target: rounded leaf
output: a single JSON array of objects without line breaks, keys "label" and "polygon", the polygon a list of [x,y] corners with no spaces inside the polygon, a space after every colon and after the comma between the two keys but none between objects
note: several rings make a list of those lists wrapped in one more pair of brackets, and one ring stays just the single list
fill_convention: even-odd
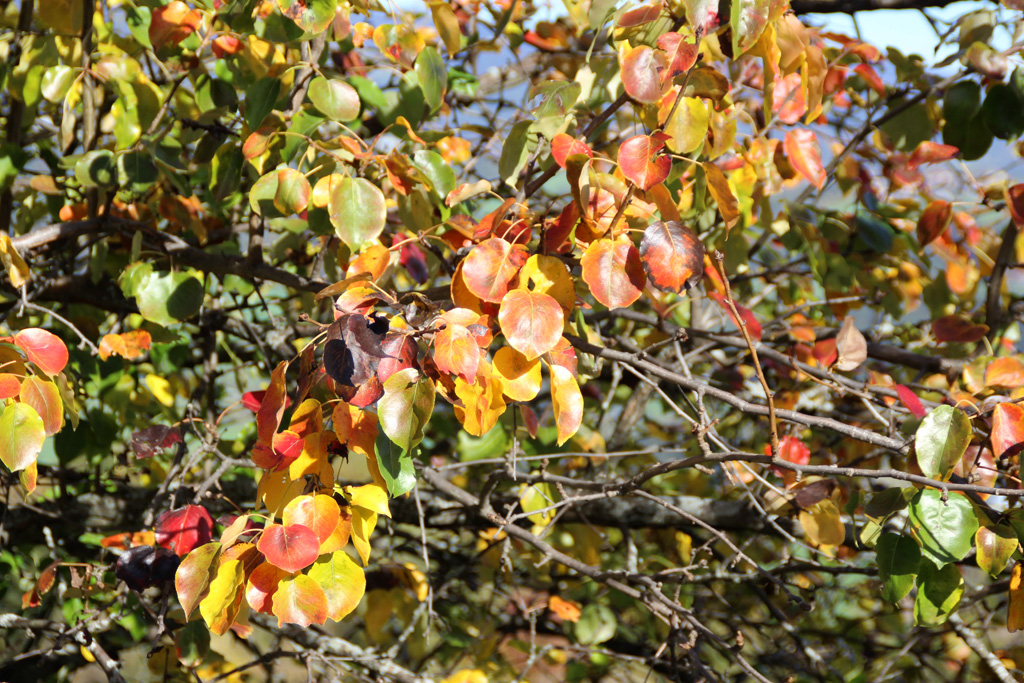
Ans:
[{"label": "rounded leaf", "polygon": [[185,613],[187,619],[197,606],[209,587],[216,561],[222,549],[221,543],[213,542],[201,546],[191,551],[181,562],[175,574],[175,586],[179,601]]},{"label": "rounded leaf", "polygon": [[194,548],[206,544],[211,540],[213,531],[213,519],[209,513],[204,507],[196,505],[188,505],[167,511],[158,516],[154,524],[155,537],[157,544],[176,552],[179,556],[183,556],[191,552]]},{"label": "rounded leaf", "polygon": [[911,538],[887,531],[877,540],[876,549],[879,577],[883,584],[882,595],[883,599],[895,603],[907,596],[913,588],[921,558],[920,546]]},{"label": "rounded leaf", "polygon": [[268,562],[264,562],[255,568],[249,577],[246,586],[245,597],[249,607],[258,612],[268,614],[273,614],[273,597],[276,592],[281,581],[292,575]]},{"label": "rounded leaf", "polygon": [[483,301],[495,303],[500,303],[509,289],[510,283],[528,259],[528,252],[525,246],[518,244],[512,244],[502,238],[494,237],[482,242],[472,249],[462,264],[462,278],[471,293]]},{"label": "rounded leaf", "polygon": [[284,526],[301,525],[313,530],[322,545],[332,534],[340,521],[340,507],[332,496],[321,494],[310,494],[297,497],[288,503],[285,507],[282,514],[282,522]]},{"label": "rounded leaf", "polygon": [[59,432],[64,423],[63,404],[59,389],[54,382],[42,379],[37,376],[28,376],[20,386],[20,400],[34,409],[43,420],[45,434],[49,436]]},{"label": "rounded leaf", "polygon": [[278,211],[285,215],[300,213],[306,210],[310,199],[311,187],[305,176],[297,170],[290,168],[284,168],[277,171],[277,184],[274,196],[274,204]]},{"label": "rounded leaf", "polygon": [[338,79],[329,79],[319,76],[311,82],[308,93],[310,100],[318,110],[334,121],[346,122],[356,119],[359,115],[361,103],[357,91],[345,81]]},{"label": "rounded leaf", "polygon": [[973,538],[979,523],[971,502],[961,494],[949,492],[948,500],[944,501],[942,492],[932,489],[927,489],[919,492],[910,503],[910,517],[911,528],[922,545],[922,554],[937,565],[941,565],[961,560],[968,554],[972,547]]},{"label": "rounded leaf", "polygon": [[946,480],[967,449],[971,439],[971,424],[965,413],[951,406],[940,405],[924,417],[916,432],[915,445],[917,461],[923,473],[928,477]]},{"label": "rounded leaf", "polygon": [[291,19],[304,31],[310,33],[320,33],[326,30],[333,22],[337,9],[337,0],[278,0],[278,5],[283,15]]},{"label": "rounded leaf", "polygon": [[366,580],[364,570],[342,550],[320,558],[310,569],[308,575],[323,589],[327,602],[327,617],[338,622],[353,611],[359,603],[366,590]]},{"label": "rounded leaf", "polygon": [[502,347],[494,353],[493,364],[493,371],[502,380],[502,390],[505,396],[514,401],[531,401],[539,393],[542,383],[541,364],[539,359],[529,360],[517,350],[511,347]]},{"label": "rounded leaf", "polygon": [[12,472],[22,470],[33,464],[42,448],[46,436],[44,422],[34,408],[24,403],[12,403],[5,406],[0,418],[0,460]]},{"label": "rounded leaf", "polygon": [[312,624],[323,624],[327,618],[328,610],[327,598],[324,591],[316,581],[308,576],[300,574],[281,581],[272,597],[272,613],[279,618],[279,627],[286,623],[293,623],[306,628]]},{"label": "rounded leaf", "polygon": [[999,524],[992,526],[980,526],[975,534],[976,558],[979,567],[994,577],[998,576],[1005,568],[1018,546],[1018,538],[1013,528],[1007,524]]},{"label": "rounded leaf", "polygon": [[661,72],[666,66],[663,53],[659,53],[647,46],[640,46],[633,48],[625,46],[619,56],[622,82],[627,94],[637,101],[646,104],[654,104],[661,98],[663,87]]},{"label": "rounded leaf", "polygon": [[16,333],[13,340],[14,344],[24,351],[29,360],[48,375],[52,376],[61,372],[67,364],[69,357],[68,349],[62,340],[57,336],[46,330],[38,328],[27,328]]},{"label": "rounded leaf", "polygon": [[618,163],[623,175],[640,189],[646,191],[664,181],[668,176],[672,166],[671,159],[667,156],[659,154],[665,143],[649,135],[637,135],[626,140],[620,145],[618,155]]},{"label": "rounded leaf", "polygon": [[511,290],[503,297],[499,311],[498,318],[502,332],[512,347],[519,351],[529,360],[535,359],[554,348],[561,338],[563,326],[563,317],[562,308],[554,298],[545,294],[521,290]]},{"label": "rounded leaf", "polygon": [[319,555],[320,542],[315,532],[307,526],[296,524],[286,526],[274,523],[266,526],[257,544],[257,549],[264,554],[268,562],[288,572],[298,572],[313,563]]},{"label": "rounded leaf", "polygon": [[364,178],[345,178],[339,182],[331,184],[329,202],[330,219],[340,239],[352,249],[357,250],[367,243],[377,239],[383,230],[386,219],[385,199],[381,190]]},{"label": "rounded leaf", "polygon": [[640,247],[640,257],[651,283],[660,290],[682,294],[698,284],[703,274],[705,249],[697,235],[677,221],[656,221],[646,228]]},{"label": "rounded leaf", "polygon": [[591,292],[600,303],[611,309],[628,307],[637,301],[642,295],[646,280],[640,253],[627,235],[621,235],[614,240],[600,239],[592,242],[581,259],[582,277],[590,288]]}]

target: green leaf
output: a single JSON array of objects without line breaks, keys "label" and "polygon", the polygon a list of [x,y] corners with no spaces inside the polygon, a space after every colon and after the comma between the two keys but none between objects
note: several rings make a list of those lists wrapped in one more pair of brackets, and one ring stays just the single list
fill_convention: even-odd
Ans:
[{"label": "green leaf", "polygon": [[249,201],[251,209],[256,213],[265,217],[281,217],[276,207],[274,199],[277,193],[278,181],[278,174],[272,171],[260,177],[253,185],[249,193]]},{"label": "green leaf", "polygon": [[375,444],[375,451],[380,471],[391,496],[395,497],[403,495],[414,488],[416,484],[415,468],[411,454],[392,442],[382,430],[378,434]]},{"label": "green leaf", "polygon": [[378,415],[382,431],[396,444],[405,451],[411,451],[423,438],[425,428],[430,419],[434,406],[435,388],[433,383],[429,378],[421,376],[416,368],[406,368],[391,375],[383,385],[384,394],[378,404]]},{"label": "green leaf", "polygon": [[937,565],[955,562],[964,558],[972,548],[973,537],[979,525],[972,503],[965,497],[957,493],[948,493],[948,500],[943,503],[941,492],[933,489],[927,489],[919,492],[911,503],[909,517],[912,530],[922,544],[922,554]]},{"label": "green leaf", "polygon": [[[995,137],[1005,140],[1014,140],[1024,132],[1024,103],[1012,87],[998,82],[988,90],[981,108],[984,121],[989,129]],[[45,77],[44,79],[44,97],[45,95]]]},{"label": "green leaf", "polygon": [[310,85],[308,95],[314,106],[331,120],[345,122],[355,120],[359,115],[361,103],[357,90],[341,79],[329,79],[322,77],[316,77]]},{"label": "green leaf", "polygon": [[42,448],[45,438],[45,427],[42,419],[35,409],[24,403],[10,403],[4,409],[0,419],[0,460],[13,472],[24,469],[34,462]]},{"label": "green leaf", "polygon": [[355,252],[364,245],[377,239],[383,230],[386,219],[385,199],[381,190],[364,178],[346,178],[331,188],[329,199],[330,218],[338,236]]},{"label": "green leaf", "polygon": [[319,33],[325,31],[333,21],[337,8],[337,0],[278,0],[278,4],[283,15],[291,19],[304,31],[311,33]]},{"label": "green leaf", "polygon": [[893,603],[897,602],[908,595],[913,587],[921,559],[920,545],[911,538],[887,531],[877,540],[876,552],[879,574],[879,578],[882,582],[882,598]]},{"label": "green leaf", "polygon": [[932,410],[921,422],[916,432],[915,445],[917,461],[923,473],[928,477],[947,480],[952,473],[953,469],[963,456],[971,441],[971,423],[964,412],[951,406],[941,405]]},{"label": "green leaf", "polygon": [[529,156],[529,133],[533,121],[525,120],[517,123],[513,126],[503,145],[499,163],[499,174],[506,183],[515,188],[518,177],[525,166]]},{"label": "green leaf", "polygon": [[914,624],[921,626],[936,626],[945,622],[950,614],[956,610],[964,593],[964,584],[958,566],[951,564],[938,568],[929,562],[923,562],[917,580],[918,590],[914,606]]},{"label": "green leaf", "polygon": [[617,617],[613,611],[604,605],[588,604],[583,609],[579,619],[576,623],[574,629],[578,642],[583,645],[596,645],[609,640],[614,637],[617,629]]},{"label": "green leaf", "polygon": [[266,117],[273,109],[280,94],[281,84],[277,78],[266,77],[259,80],[246,91],[245,106],[245,120],[250,130],[256,130]]},{"label": "green leaf", "polygon": [[865,506],[864,511],[868,518],[883,519],[906,508],[916,491],[913,487],[892,487],[873,494]]},{"label": "green leaf", "polygon": [[5,189],[11,186],[24,166],[30,158],[29,154],[19,146],[11,143],[4,143],[0,145],[0,189]]},{"label": "green leaf", "polygon": [[443,60],[435,48],[428,46],[423,49],[416,58],[415,69],[420,87],[423,93],[424,99],[433,112],[441,106],[447,86],[447,73]]},{"label": "green leaf", "polygon": [[145,151],[139,150],[120,155],[117,161],[119,185],[134,194],[143,194],[155,183],[159,180],[159,172],[149,153]]},{"label": "green leaf", "polygon": [[96,150],[84,154],[75,165],[75,176],[84,187],[109,186],[114,185],[116,178],[116,172],[113,154],[110,150]]},{"label": "green leaf", "polygon": [[757,42],[768,23],[770,4],[769,0],[733,0],[731,8],[731,16],[733,55],[738,57],[752,48]]},{"label": "green leaf", "polygon": [[166,273],[152,273],[140,283],[136,297],[141,315],[148,320],[166,326],[190,318],[199,312],[204,298],[204,290],[202,282],[196,277],[184,272],[170,272]]},{"label": "green leaf", "polygon": [[124,5],[126,16],[126,24],[133,37],[143,46],[152,50],[153,46],[149,38],[149,29],[151,22],[151,10],[147,7],[143,6],[135,7],[128,4]]},{"label": "green leaf", "polygon": [[457,187],[455,174],[450,165],[436,152],[429,150],[419,150],[413,154],[413,163],[417,169],[421,171],[426,178],[431,189],[431,195],[435,202],[442,205],[448,194]]}]

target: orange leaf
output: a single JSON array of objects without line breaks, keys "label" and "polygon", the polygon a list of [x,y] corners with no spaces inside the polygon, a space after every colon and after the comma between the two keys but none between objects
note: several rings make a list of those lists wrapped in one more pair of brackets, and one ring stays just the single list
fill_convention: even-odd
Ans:
[{"label": "orange leaf", "polygon": [[176,45],[193,33],[201,25],[202,15],[200,11],[190,8],[183,2],[179,0],[174,0],[165,6],[152,10],[151,20],[149,28],[149,38],[154,47],[158,48],[166,44]]},{"label": "orange leaf", "polygon": [[581,615],[581,608],[577,603],[566,600],[556,595],[552,595],[548,601],[548,608],[562,620],[577,623]]},{"label": "orange leaf", "polygon": [[659,154],[664,145],[664,134],[654,136],[642,135],[634,136],[626,140],[620,145],[618,155],[618,163],[623,175],[640,189],[646,191],[659,184],[667,178],[672,166],[671,159],[667,156]]},{"label": "orange leaf", "polygon": [[1019,445],[1024,444],[1024,408],[1014,403],[1004,402],[996,405],[993,412],[991,438],[993,453],[996,458],[1000,458],[1006,453],[1013,455],[1020,451]]},{"label": "orange leaf", "polygon": [[552,156],[556,162],[561,168],[565,168],[566,160],[567,157],[575,154],[584,154],[593,159],[593,152],[589,146],[584,141],[576,139],[566,133],[561,133],[554,136],[551,141],[551,148]]},{"label": "orange leaf", "polygon": [[646,279],[640,254],[630,238],[623,234],[614,240],[608,239],[600,239],[591,243],[581,260],[583,280],[589,285],[591,292],[600,303],[611,309],[628,307],[638,300],[642,294]]},{"label": "orange leaf", "polygon": [[336,528],[340,520],[340,507],[332,496],[320,494],[309,494],[294,499],[285,506],[282,517],[282,522],[285,527],[293,525],[302,525],[309,528],[315,533],[320,544],[326,542]]},{"label": "orange leaf", "polygon": [[886,93],[885,85],[876,71],[869,64],[861,63],[854,68],[854,72],[858,74],[867,84],[871,88],[879,95],[884,97]]},{"label": "orange leaf", "polygon": [[631,48],[625,45],[619,54],[621,77],[626,93],[636,101],[646,104],[652,104],[658,102],[662,95],[663,89],[661,73],[666,67],[664,53],[645,46]]},{"label": "orange leaf", "polygon": [[277,430],[284,412],[287,399],[285,388],[285,374],[288,363],[282,360],[272,373],[270,384],[260,402],[256,417],[258,441],[271,445],[273,437]]},{"label": "orange leaf", "polygon": [[699,49],[697,40],[693,38],[684,36],[675,32],[671,32],[659,36],[657,40],[658,47],[665,51],[668,67],[660,74],[664,83],[689,70],[696,62]]},{"label": "orange leaf", "polygon": [[246,585],[245,598],[251,609],[259,613],[272,614],[272,601],[280,581],[292,575],[268,562],[263,562],[251,574]]},{"label": "orange leaf", "polygon": [[987,388],[999,387],[1010,389],[1014,389],[1024,384],[1024,364],[1019,357],[1014,356],[999,358],[989,363],[985,369],[984,382]]},{"label": "orange leaf", "polygon": [[0,373],[0,400],[16,397],[20,393],[21,383],[20,378],[16,375],[8,373]]},{"label": "orange leaf", "polygon": [[498,318],[501,329],[510,345],[520,352],[529,360],[533,360],[555,347],[561,337],[563,326],[562,308],[554,298],[545,294],[521,290],[512,290],[507,293],[502,300]]},{"label": "orange leaf", "polygon": [[928,204],[918,221],[916,229],[917,237],[922,247],[932,242],[944,232],[950,224],[952,216],[952,205],[944,200],[937,200]]},{"label": "orange leaf", "polygon": [[815,132],[805,129],[795,129],[787,132],[784,142],[784,149],[788,159],[796,171],[819,189],[823,187],[826,180],[825,169],[821,160],[820,151]]},{"label": "orange leaf", "polygon": [[708,190],[717,204],[725,225],[727,233],[739,221],[740,213],[737,200],[722,171],[717,165],[711,162],[706,162],[702,165],[705,172]]},{"label": "orange leaf", "polygon": [[495,237],[486,240],[473,248],[463,262],[462,275],[465,283],[470,292],[482,300],[488,302],[499,303],[508,291],[512,280],[527,260],[529,255],[526,247],[520,244],[512,244],[501,238]]},{"label": "orange leaf", "polygon": [[61,372],[67,364],[69,357],[68,349],[61,339],[48,331],[38,328],[27,328],[16,333],[13,339],[13,343],[24,351],[28,359],[48,375],[52,376]]},{"label": "orange leaf", "polygon": [[907,164],[913,169],[920,165],[926,163],[933,163],[940,162],[955,158],[959,155],[959,149],[955,146],[938,143],[930,141],[922,141],[911,154]]},{"label": "orange leaf", "polygon": [[696,285],[703,275],[705,249],[696,234],[678,222],[672,221],[665,222],[657,221],[646,227],[640,247],[640,256],[651,283],[660,290],[668,292],[683,293]]}]

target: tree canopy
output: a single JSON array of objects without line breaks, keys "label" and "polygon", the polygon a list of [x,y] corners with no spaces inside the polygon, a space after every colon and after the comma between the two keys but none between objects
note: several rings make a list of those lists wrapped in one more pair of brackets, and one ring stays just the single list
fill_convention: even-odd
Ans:
[{"label": "tree canopy", "polygon": [[[1021,680],[1024,618],[1020,453],[1024,444],[1024,357],[1021,344],[1024,183],[1015,183],[1024,115],[1020,0],[979,4],[951,22],[928,12],[945,1],[831,0],[459,0],[401,4],[341,0],[6,0],[0,4],[0,562],[0,681],[148,681],[732,681]],[[881,8],[918,8],[935,28],[936,57],[829,30],[814,13]]]}]

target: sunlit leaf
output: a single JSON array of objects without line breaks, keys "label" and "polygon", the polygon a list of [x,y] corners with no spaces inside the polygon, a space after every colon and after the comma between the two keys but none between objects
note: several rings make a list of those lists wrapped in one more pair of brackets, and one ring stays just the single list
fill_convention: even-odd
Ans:
[{"label": "sunlit leaf", "polygon": [[175,552],[180,556],[184,556],[197,547],[206,544],[211,540],[213,531],[213,519],[209,513],[204,507],[196,505],[187,505],[182,507],[166,511],[157,517],[154,526],[156,541],[159,545]]},{"label": "sunlit leaf", "polygon": [[784,140],[784,148],[788,159],[797,172],[819,189],[824,186],[826,179],[825,167],[822,163],[816,134],[812,131],[807,129],[792,129],[786,133]]},{"label": "sunlit leaf", "polygon": [[278,617],[278,625],[293,623],[306,628],[312,624],[324,624],[328,615],[328,603],[324,591],[316,581],[308,576],[301,574],[281,580],[271,599],[273,614]]},{"label": "sunlit leaf", "polygon": [[508,292],[502,300],[498,318],[502,332],[511,346],[522,353],[528,360],[532,360],[554,348],[561,338],[563,326],[563,315],[561,305],[553,298],[545,294],[517,289]]},{"label": "sunlit leaf", "polygon": [[492,237],[474,247],[464,261],[462,271],[463,279],[470,292],[482,300],[499,304],[508,291],[512,280],[527,260],[529,254],[525,246],[511,243],[499,237]]},{"label": "sunlit leaf", "polygon": [[1016,532],[1009,524],[999,524],[992,526],[983,526],[978,528],[975,537],[976,555],[978,566],[993,577],[997,577],[1005,568],[1019,544]]},{"label": "sunlit leaf", "polygon": [[704,246],[693,232],[676,221],[656,221],[646,228],[640,247],[640,256],[646,272],[652,284],[660,290],[681,293],[686,292],[700,281],[704,270]]},{"label": "sunlit leaf", "polygon": [[939,565],[955,562],[964,558],[973,546],[973,539],[979,525],[972,503],[960,493],[949,492],[947,500],[943,500],[945,494],[933,489],[926,489],[919,492],[910,503],[910,528],[922,546],[922,553],[926,558]]},{"label": "sunlit leaf", "polygon": [[222,547],[220,543],[214,542],[195,548],[182,560],[175,574],[175,588],[181,605],[188,619],[206,593],[213,575]]},{"label": "sunlit leaf", "polygon": [[396,444],[405,451],[411,451],[423,438],[425,428],[430,419],[434,406],[435,388],[433,382],[413,367],[393,373],[384,384],[384,394],[378,404],[378,414],[383,432]]},{"label": "sunlit leaf", "polygon": [[38,328],[27,328],[17,332],[12,340],[14,344],[24,351],[29,360],[48,375],[53,376],[63,371],[67,364],[69,356],[67,347],[61,339],[49,331]]},{"label": "sunlit leaf", "polygon": [[257,549],[265,555],[268,562],[288,572],[298,572],[311,564],[318,558],[320,542],[316,533],[308,527],[300,524],[283,525],[274,523],[265,527],[257,543]]},{"label": "sunlit leaf", "polygon": [[493,360],[493,371],[501,380],[503,394],[513,401],[532,401],[540,391],[542,381],[541,364],[539,359],[529,360],[522,353],[511,347],[502,347],[495,352]]},{"label": "sunlit leaf", "polygon": [[992,420],[991,441],[994,458],[1000,458],[1009,451],[1012,455],[1020,450],[1020,445],[1024,443],[1024,409],[1017,403],[1003,402],[996,405],[992,414]]},{"label": "sunlit leaf", "polygon": [[199,604],[200,613],[211,631],[219,635],[225,634],[237,617],[241,606],[245,585],[244,564],[238,559],[226,561],[218,567],[215,577],[210,581],[208,593]]},{"label": "sunlit leaf", "polygon": [[46,434],[43,420],[33,407],[24,403],[8,403],[0,416],[0,460],[12,472],[22,470],[34,463],[43,445]]},{"label": "sunlit leaf", "polygon": [[338,622],[352,612],[358,605],[366,589],[366,580],[364,572],[344,551],[338,551],[322,557],[310,568],[308,576],[322,587],[327,603],[327,617]]},{"label": "sunlit leaf", "polygon": [[282,516],[282,523],[285,528],[294,525],[302,525],[312,530],[321,545],[332,535],[340,520],[340,508],[332,496],[320,494],[310,494],[293,499],[285,506]]},{"label": "sunlit leaf", "polygon": [[378,238],[384,227],[386,216],[385,198],[380,188],[363,178],[346,178],[331,187],[329,201],[330,220],[339,238],[353,249],[357,249]]},{"label": "sunlit leaf", "polygon": [[664,146],[663,133],[662,136],[637,135],[627,139],[619,146],[618,162],[623,175],[640,189],[646,191],[665,180],[670,172],[672,164],[670,158],[659,153]]},{"label": "sunlit leaf", "polygon": [[625,308],[636,302],[642,294],[646,282],[646,278],[639,252],[628,235],[621,235],[614,240],[602,239],[592,242],[581,259],[582,278],[588,285],[595,299],[609,308]]},{"label": "sunlit leaf", "polygon": [[661,71],[666,68],[664,53],[658,52],[647,46],[628,47],[628,45],[623,47],[619,54],[619,60],[623,85],[627,94],[639,102],[646,104],[656,103],[662,96],[662,87]]},{"label": "sunlit leaf", "polygon": [[714,199],[722,216],[727,232],[737,223],[740,217],[740,213],[736,197],[726,178],[719,167],[713,163],[707,162],[702,165],[706,175],[708,191]]},{"label": "sunlit leaf", "polygon": [[582,422],[583,410],[583,398],[577,382],[570,371],[559,365],[549,365],[551,382],[552,402],[557,428],[557,444],[561,446],[578,431]]}]

